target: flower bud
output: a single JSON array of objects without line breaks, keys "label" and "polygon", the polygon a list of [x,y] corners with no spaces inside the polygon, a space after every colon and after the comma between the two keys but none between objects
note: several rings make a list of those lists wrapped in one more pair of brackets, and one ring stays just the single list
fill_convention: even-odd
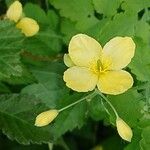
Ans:
[{"label": "flower bud", "polygon": [[125,123],[121,118],[117,118],[116,121],[117,130],[122,139],[127,140],[125,141],[131,142],[132,136],[133,136],[132,129],[128,126],[129,125]]},{"label": "flower bud", "polygon": [[16,27],[22,30],[22,31],[25,35],[26,36],[28,37],[33,36],[39,31],[39,26],[37,22],[33,19],[26,17],[22,18],[17,24]]},{"label": "flower bud", "polygon": [[7,18],[13,21],[17,22],[20,18],[22,15],[22,5],[19,1],[15,1],[15,2],[11,4],[7,11],[6,16]]},{"label": "flower bud", "polygon": [[53,110],[49,110],[41,113],[36,117],[35,126],[36,126],[40,127],[45,126],[52,122],[57,116],[59,113],[59,111],[55,109],[51,109]]},{"label": "flower bud", "polygon": [[67,67],[71,67],[75,65],[74,64],[69,55],[70,54],[64,54],[64,62]]}]

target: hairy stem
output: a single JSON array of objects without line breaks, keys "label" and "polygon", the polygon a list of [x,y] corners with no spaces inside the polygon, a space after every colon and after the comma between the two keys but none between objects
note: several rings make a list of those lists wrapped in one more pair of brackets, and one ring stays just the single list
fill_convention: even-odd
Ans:
[{"label": "hairy stem", "polygon": [[107,103],[111,108],[113,111],[117,119],[118,117],[119,119],[119,116],[116,110],[109,100],[108,100],[106,96],[102,94],[99,90],[96,90],[98,95],[100,95]]},{"label": "hairy stem", "polygon": [[80,99],[75,102],[68,105],[60,109],[59,112],[63,111],[81,102],[87,99],[91,99],[97,95],[96,91],[94,91],[94,92]]}]

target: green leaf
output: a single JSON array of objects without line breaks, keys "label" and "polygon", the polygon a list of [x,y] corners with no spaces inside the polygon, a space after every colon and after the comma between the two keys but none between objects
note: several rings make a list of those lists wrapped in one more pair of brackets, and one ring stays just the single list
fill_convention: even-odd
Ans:
[{"label": "green leaf", "polygon": [[55,71],[53,70],[56,70],[60,72],[63,68],[64,66],[60,64],[54,63],[51,64],[43,68],[39,67],[41,68],[36,67],[31,69],[32,72],[36,79],[37,79],[38,83],[36,83],[26,86],[22,91],[22,93],[27,93],[27,94],[36,96],[36,97],[41,99],[43,103],[44,103],[51,108],[55,108],[57,103],[66,92],[66,87],[62,79],[62,75],[59,74]]},{"label": "green leaf", "polygon": [[[61,65],[57,63],[53,63],[50,65],[44,67],[46,68],[33,68],[31,69],[33,74],[39,82],[37,84],[33,84],[26,87],[22,90],[22,93],[36,96],[36,97],[41,99],[41,100],[47,107],[60,109],[66,106],[71,103],[75,102],[76,100],[80,99],[82,94],[77,94],[69,95],[69,91],[66,88],[63,81],[62,80],[62,75],[59,73],[63,72],[62,65]],[[87,108],[87,106],[86,101],[85,103],[81,103],[72,107],[71,108],[60,113],[56,119],[55,120],[54,124],[50,124],[50,129],[55,140],[61,136],[68,131],[70,131],[77,127],[79,128],[84,124],[86,116]]]},{"label": "green leaf", "polygon": [[8,55],[1,55],[0,58],[0,69],[1,67],[0,74],[0,80],[4,78],[10,78],[11,74],[13,76],[21,76],[22,74],[22,69],[19,55],[16,54],[12,55],[6,54]]},{"label": "green leaf", "polygon": [[23,45],[25,50],[30,52],[35,55],[44,55],[44,56],[57,54],[57,53],[61,51],[62,45],[62,41],[61,36],[54,31],[48,28],[48,27],[45,27],[41,28],[41,29],[36,36],[28,38],[24,41]]},{"label": "green leaf", "polygon": [[17,85],[18,84],[27,84],[35,82],[35,79],[31,73],[32,72],[28,72],[30,71],[23,65],[21,65],[22,69],[22,75],[20,76],[12,76],[12,75],[8,78],[4,78],[3,81],[9,84]]},{"label": "green leaf", "polygon": [[26,16],[34,19],[40,23],[43,24],[49,24],[50,20],[48,19],[46,14],[42,8],[40,8],[40,6],[36,4],[28,3],[24,6],[24,12]]},{"label": "green leaf", "polygon": [[142,20],[141,20],[137,22],[135,28],[135,36],[139,38],[142,38],[143,42],[148,44],[149,43],[150,33],[150,27],[148,23]]},{"label": "green leaf", "polygon": [[122,2],[122,9],[124,9],[124,10],[129,12],[130,13],[134,13],[135,14],[142,10],[143,9],[150,7],[150,1],[148,0],[141,0],[143,1],[139,0],[125,0],[123,4]]},{"label": "green leaf", "polygon": [[144,130],[143,128],[142,135],[142,140],[140,141],[140,145],[143,150],[149,150],[150,146],[150,126],[146,127]]},{"label": "green leaf", "polygon": [[59,24],[59,17],[54,10],[48,10],[47,15],[48,20],[49,18],[49,24],[50,28],[56,30],[58,28]]},{"label": "green leaf", "polygon": [[135,55],[132,60],[130,64],[129,63],[129,68],[130,68],[132,73],[136,75],[137,79],[141,81],[148,81],[150,80],[149,75],[150,77],[150,61],[149,57],[150,49],[149,45],[148,45],[143,42],[144,41],[138,38],[137,38],[133,41],[135,41],[136,45]]},{"label": "green leaf", "polygon": [[[51,4],[55,6],[58,9],[60,9],[60,14],[65,17],[68,18],[69,18],[74,21],[81,20],[79,19],[89,17],[87,16],[91,14],[92,16],[94,12],[94,11],[91,0],[81,0],[77,2],[76,0],[71,0],[73,1],[67,0],[62,1],[60,0],[49,0]],[[86,5],[86,10],[85,8]]]},{"label": "green leaf", "polygon": [[[111,39],[117,36],[128,36],[133,37],[135,34],[135,26],[137,21],[137,17],[135,15],[126,13],[120,13],[111,18],[105,18],[101,20],[94,25],[90,28],[89,28],[84,32],[87,34],[93,37],[103,46]],[[127,25],[127,21],[128,19],[128,23]]]},{"label": "green leaf", "polygon": [[81,0],[77,2],[76,0],[71,0],[73,1],[67,0],[63,0],[65,1],[59,0],[49,0],[50,2],[55,8],[60,10],[60,15],[64,17],[68,18],[72,21],[76,21],[77,23],[78,28],[82,28],[83,31],[83,29],[85,30],[90,27],[97,23],[97,21],[98,21],[94,15],[94,10],[93,5],[91,0]]},{"label": "green leaf", "polygon": [[133,130],[133,137],[131,143],[130,143],[123,149],[126,150],[134,150],[132,149],[137,150],[141,150],[139,142],[141,139],[141,130],[137,129],[135,130]]},{"label": "green leaf", "polygon": [[24,37],[19,30],[15,27],[14,23],[11,22],[7,20],[3,20],[5,21],[0,21],[0,44],[1,42],[0,49],[0,53],[4,54],[2,55],[12,54],[16,53],[20,51],[22,47],[22,42],[24,38]]},{"label": "green leaf", "polygon": [[142,138],[146,141],[145,142],[150,144],[150,133],[149,135],[150,131],[150,126],[148,127],[147,127],[143,130],[142,134]]},{"label": "green leaf", "polygon": [[16,29],[15,25],[12,23],[6,20],[4,21],[0,21],[0,56],[0,80],[4,78],[9,78],[11,75],[16,76],[21,76],[22,74],[22,68],[20,64],[21,64],[20,59],[20,57],[18,53],[22,48],[23,36],[18,29]]},{"label": "green leaf", "polygon": [[89,100],[89,109],[88,107],[89,111],[89,115],[91,116],[91,118],[97,121],[102,120],[106,117],[108,117],[106,112],[102,101],[100,97],[98,96],[94,97],[90,102]]},{"label": "green leaf", "polygon": [[[120,117],[132,127],[136,127],[138,124],[139,118],[143,117],[142,116],[141,109],[142,111],[142,106],[140,102],[141,97],[141,93],[140,95],[136,90],[128,90],[130,91],[123,93],[125,94],[122,94],[114,96],[109,96],[108,98],[117,111]],[[131,115],[132,113],[132,117],[130,117]]]},{"label": "green leaf", "polygon": [[[115,15],[115,16],[112,21],[111,19],[106,19],[105,23],[104,20],[101,21],[97,24],[99,29],[98,36],[99,36],[98,39],[100,42],[100,43],[105,44],[107,42],[112,38],[116,36],[131,36],[131,38],[134,34],[135,26],[137,20],[136,16],[124,13],[122,13]],[[93,28],[96,28],[96,26],[94,27],[93,25]],[[128,19],[128,24],[127,22]]]},{"label": "green leaf", "polygon": [[38,144],[42,143],[46,143],[50,141],[52,138],[52,136],[49,129],[43,128],[38,128],[34,126],[34,123],[36,115],[44,109],[46,109],[45,105],[38,100],[33,97],[32,97],[25,95],[11,94],[9,95],[1,95],[0,98],[0,128],[2,129],[3,133],[7,135],[7,137],[11,139],[11,140],[15,140],[20,143],[23,144],[38,143]]},{"label": "green leaf", "polygon": [[61,31],[64,35],[63,38],[64,42],[68,45],[70,40],[72,36],[80,32],[76,29],[75,24],[74,22],[70,21],[71,20],[64,18],[66,19],[62,19],[61,24]]},{"label": "green leaf", "polygon": [[117,13],[117,9],[118,9],[120,5],[122,0],[110,0],[112,1],[108,0],[93,0],[93,3],[95,8],[98,13],[103,14],[105,15],[103,16],[112,16],[116,14]]},{"label": "green leaf", "polygon": [[91,17],[91,15],[87,18],[80,19],[82,20],[80,21],[76,24],[76,28],[79,30],[81,31],[79,32],[87,32],[85,31],[92,27],[94,26],[99,22],[98,19],[94,18],[96,17]]},{"label": "green leaf", "polygon": [[41,9],[39,5],[30,3],[26,3],[26,5],[24,7],[24,12],[26,16],[34,19],[40,23],[42,25],[48,25],[50,29],[52,29],[56,30],[58,26],[59,22],[59,17],[53,9],[49,9],[47,12],[47,14],[42,8]]},{"label": "green leaf", "polygon": [[141,81],[148,81],[150,80],[149,75],[150,77],[150,70],[149,72],[150,65],[150,61],[148,55],[149,57],[150,49],[149,43],[150,33],[150,29],[149,24],[144,21],[145,20],[142,20],[138,21],[135,27],[135,38],[134,40],[136,44],[135,56],[134,57],[129,65],[129,69],[130,68],[132,73],[135,74],[137,79]]},{"label": "green leaf", "polygon": [[150,146],[150,143],[145,143],[145,141],[143,140],[141,140],[140,145],[141,149],[144,150],[149,150]]},{"label": "green leaf", "polygon": [[[59,138],[61,136],[68,131],[72,131],[75,128],[81,128],[85,122],[85,120],[87,116],[87,102],[84,101],[60,113],[56,119],[54,124],[51,126],[51,130],[55,139]],[[63,106],[67,106],[67,103],[72,103],[78,100],[81,95],[77,94],[73,94],[75,95],[69,95],[65,97],[63,97],[59,105],[60,105],[61,108],[63,108]]]},{"label": "green leaf", "polygon": [[24,8],[25,15],[34,19],[40,23],[40,30],[36,36],[26,39],[23,44],[24,44],[24,48],[25,50],[30,52],[35,55],[52,55],[56,54],[61,51],[62,45],[62,41],[60,33],[59,35],[57,29],[59,21],[59,19],[55,12],[53,10],[49,10],[46,15],[43,9],[38,6],[37,4],[27,3]]}]

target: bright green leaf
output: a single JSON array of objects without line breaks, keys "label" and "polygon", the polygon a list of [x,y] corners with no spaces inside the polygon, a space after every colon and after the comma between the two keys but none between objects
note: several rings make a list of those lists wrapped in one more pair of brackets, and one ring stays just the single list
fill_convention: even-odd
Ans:
[{"label": "bright green leaf", "polygon": [[108,0],[93,0],[94,6],[97,12],[101,14],[104,14],[104,16],[112,16],[116,14],[117,13],[117,9],[118,9],[120,5],[122,0],[110,0],[112,1]]},{"label": "bright green leaf", "polygon": [[94,10],[93,5],[91,0],[82,0],[78,1],[74,0],[70,1],[71,0],[63,0],[65,1],[59,0],[49,0],[52,5],[57,9],[60,10],[60,15],[63,17],[69,18],[72,21],[77,22],[77,26],[81,28],[85,30],[97,23],[97,21],[98,21],[94,15]]}]

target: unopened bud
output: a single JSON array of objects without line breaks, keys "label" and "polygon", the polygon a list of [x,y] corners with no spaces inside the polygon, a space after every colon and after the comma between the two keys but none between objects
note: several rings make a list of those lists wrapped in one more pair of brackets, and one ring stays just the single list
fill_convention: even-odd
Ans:
[{"label": "unopened bud", "polygon": [[70,54],[64,54],[64,62],[67,67],[71,67],[75,65],[71,59],[69,55]]},{"label": "unopened bud", "polygon": [[127,123],[124,122],[121,118],[117,118],[116,121],[117,130],[122,139],[127,140],[125,141],[131,142],[132,137],[133,135],[132,130]]},{"label": "unopened bud", "polygon": [[24,35],[28,37],[33,36],[39,31],[39,26],[37,22],[33,19],[26,17],[22,18],[17,24],[16,27],[20,29],[21,29],[22,33],[26,34]]},{"label": "unopened bud", "polygon": [[7,18],[11,20],[16,22],[21,18],[22,14],[22,5],[19,1],[15,1],[15,2],[11,4],[7,11],[6,16]]},{"label": "unopened bud", "polygon": [[53,110],[49,110],[41,113],[36,117],[35,123],[35,127],[36,126],[40,127],[45,126],[52,122],[57,116],[59,113],[59,111],[55,109],[51,109]]}]

